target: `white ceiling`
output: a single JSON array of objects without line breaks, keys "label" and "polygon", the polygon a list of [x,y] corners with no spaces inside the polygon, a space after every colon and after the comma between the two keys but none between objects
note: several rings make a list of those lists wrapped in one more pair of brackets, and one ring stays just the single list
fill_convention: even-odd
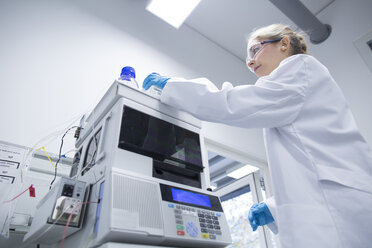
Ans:
[{"label": "white ceiling", "polygon": [[[268,25],[275,23],[291,24],[293,28],[297,28],[295,24],[268,0],[202,0],[200,3],[190,15],[183,25],[192,29],[235,56],[245,62],[246,50],[246,46],[245,41],[248,34],[255,28]],[[302,0],[301,2],[314,14],[319,14],[325,8],[329,6],[335,0]]]}]

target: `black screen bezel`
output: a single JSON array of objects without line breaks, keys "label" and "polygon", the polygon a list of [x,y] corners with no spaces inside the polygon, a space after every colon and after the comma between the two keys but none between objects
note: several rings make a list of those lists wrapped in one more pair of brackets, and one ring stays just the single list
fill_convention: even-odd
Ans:
[{"label": "black screen bezel", "polygon": [[[200,208],[213,211],[222,212],[223,212],[222,206],[220,201],[218,197],[216,196],[211,195],[198,192],[186,189],[168,185],[164,184],[160,184],[161,194],[164,201],[172,202],[177,204]],[[173,188],[190,192],[201,195],[208,196],[212,207],[208,207],[200,205],[198,205],[190,203],[182,202],[173,200],[172,192],[171,189]]]}]

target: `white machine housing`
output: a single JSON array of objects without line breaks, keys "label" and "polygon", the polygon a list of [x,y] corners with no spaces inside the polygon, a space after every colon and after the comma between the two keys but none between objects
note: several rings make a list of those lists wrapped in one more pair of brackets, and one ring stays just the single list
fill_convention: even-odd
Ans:
[{"label": "white machine housing", "polygon": [[83,205],[86,195],[87,188],[85,182],[84,182],[62,177],[62,178],[55,183],[50,191],[41,199],[36,208],[36,212],[29,231],[24,238],[24,242],[28,244],[38,243],[49,244],[53,244],[61,240],[70,214],[72,218],[66,233],[66,237],[76,232],[81,228],[83,220],[85,206]]},{"label": "white machine housing", "polygon": [[[156,98],[131,87],[115,81],[103,98],[82,125],[82,131],[75,145],[79,151],[75,157],[75,166],[72,170],[72,176],[93,185],[90,201],[99,203],[89,205],[85,226],[79,233],[73,235],[65,241],[66,248],[70,244],[81,245],[86,241],[88,236],[92,238],[89,245],[97,246],[109,242],[133,243],[187,247],[224,247],[231,243],[231,239],[227,222],[217,195],[207,190],[210,183],[207,156],[202,135],[200,134],[201,122],[185,112],[179,111],[163,104]],[[123,115],[130,110],[140,113],[172,126],[169,130],[180,128],[187,134],[198,138],[200,153],[196,165],[187,162],[183,163],[177,160],[165,159],[159,162],[154,154],[135,150],[129,146],[123,149],[122,144]],[[177,192],[179,199],[172,199],[173,192]],[[132,128],[134,133],[143,127]],[[161,141],[161,137],[150,142]],[[187,155],[179,155],[181,159]],[[190,155],[191,159],[196,156]]]}]

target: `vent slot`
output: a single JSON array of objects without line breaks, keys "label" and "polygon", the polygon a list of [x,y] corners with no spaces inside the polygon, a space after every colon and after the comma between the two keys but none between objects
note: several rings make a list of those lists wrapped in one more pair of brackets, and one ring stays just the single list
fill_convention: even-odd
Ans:
[{"label": "vent slot", "polygon": [[117,175],[113,174],[113,208],[121,209],[129,212],[138,214],[139,218],[139,227],[161,229],[163,228],[161,215],[162,217],[160,202],[160,196],[158,184],[143,181],[127,177],[128,176]]}]

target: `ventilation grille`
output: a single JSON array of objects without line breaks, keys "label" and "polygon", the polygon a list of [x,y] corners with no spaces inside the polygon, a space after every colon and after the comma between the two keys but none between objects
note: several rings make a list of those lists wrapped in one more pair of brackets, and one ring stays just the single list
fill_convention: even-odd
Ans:
[{"label": "ventilation grille", "polygon": [[358,50],[358,51],[360,55],[363,59],[371,71],[372,71],[372,30],[358,39],[359,40],[354,41],[354,44]]},{"label": "ventilation grille", "polygon": [[368,41],[367,44],[372,52],[372,39]]},{"label": "ventilation grille", "polygon": [[139,217],[139,226],[142,227],[151,228],[162,229],[161,209],[158,188],[157,184],[138,180],[124,176],[113,174],[113,207],[118,209],[122,209],[134,213],[138,213]]}]

